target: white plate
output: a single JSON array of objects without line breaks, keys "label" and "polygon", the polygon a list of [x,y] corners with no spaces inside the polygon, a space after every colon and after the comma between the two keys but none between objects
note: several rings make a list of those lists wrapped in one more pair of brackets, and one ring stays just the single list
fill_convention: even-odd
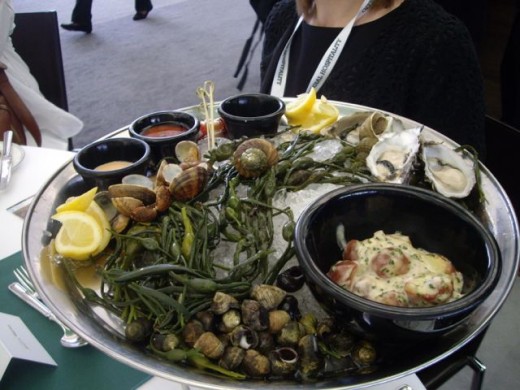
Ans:
[{"label": "white plate", "polygon": [[[13,143],[12,146],[11,150],[12,156],[12,168],[13,170],[20,164],[23,159],[25,155],[25,153],[23,149],[17,144]],[[0,157],[2,157],[3,156],[1,151],[3,150],[3,141],[0,141]]]}]

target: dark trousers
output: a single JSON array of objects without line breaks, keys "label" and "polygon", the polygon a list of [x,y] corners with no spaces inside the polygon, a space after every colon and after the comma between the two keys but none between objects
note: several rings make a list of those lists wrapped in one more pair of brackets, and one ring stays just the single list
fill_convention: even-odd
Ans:
[{"label": "dark trousers", "polygon": [[151,0],[135,0],[135,10],[138,11],[148,11],[152,9],[152,5]]},{"label": "dark trousers", "polygon": [[[92,23],[92,16],[91,12],[93,0],[76,0],[74,8],[72,12],[72,16],[71,20],[76,23],[90,26]],[[135,0],[135,11],[148,11],[152,9],[152,5],[151,0]]]},{"label": "dark trousers", "polygon": [[92,17],[91,13],[92,3],[93,0],[76,0],[75,6],[72,12],[72,16],[71,20],[76,23],[84,25],[91,25],[91,21]]}]

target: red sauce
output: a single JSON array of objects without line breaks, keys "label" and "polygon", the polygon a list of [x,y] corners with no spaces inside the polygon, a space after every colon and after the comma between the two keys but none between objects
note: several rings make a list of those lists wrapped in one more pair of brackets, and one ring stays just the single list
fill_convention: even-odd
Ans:
[{"label": "red sauce", "polygon": [[162,137],[169,137],[179,135],[185,132],[188,129],[184,126],[179,124],[171,123],[164,124],[160,124],[151,126],[147,128],[142,131],[141,135],[151,137],[161,138]]}]

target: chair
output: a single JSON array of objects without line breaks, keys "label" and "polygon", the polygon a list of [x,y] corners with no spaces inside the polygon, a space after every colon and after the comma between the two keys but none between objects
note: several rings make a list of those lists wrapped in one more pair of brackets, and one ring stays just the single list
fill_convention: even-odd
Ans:
[{"label": "chair", "polygon": [[486,367],[480,362],[476,356],[478,350],[487,330],[487,327],[471,341],[448,357],[429,367],[418,372],[417,375],[426,388],[429,390],[437,389],[466,366],[472,368],[474,372],[470,389],[473,390],[480,390],[482,387]]},{"label": "chair", "polygon": [[[40,90],[47,99],[64,110],[68,112],[68,104],[64,72],[57,14],[57,11],[43,11],[39,12],[15,13],[15,28],[11,37],[15,50],[27,64],[32,74],[39,84]],[[71,138],[69,139],[69,150],[73,150]]]}]

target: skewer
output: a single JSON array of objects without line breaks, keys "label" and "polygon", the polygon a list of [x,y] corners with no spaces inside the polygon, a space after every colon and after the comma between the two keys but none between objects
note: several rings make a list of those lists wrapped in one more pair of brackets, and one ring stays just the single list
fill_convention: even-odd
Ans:
[{"label": "skewer", "polygon": [[[202,110],[203,108],[207,128],[208,150],[212,150],[215,146],[214,121],[214,83],[211,81],[205,81],[203,87],[197,88],[197,94],[201,100]],[[209,102],[206,100],[209,99]]]}]

